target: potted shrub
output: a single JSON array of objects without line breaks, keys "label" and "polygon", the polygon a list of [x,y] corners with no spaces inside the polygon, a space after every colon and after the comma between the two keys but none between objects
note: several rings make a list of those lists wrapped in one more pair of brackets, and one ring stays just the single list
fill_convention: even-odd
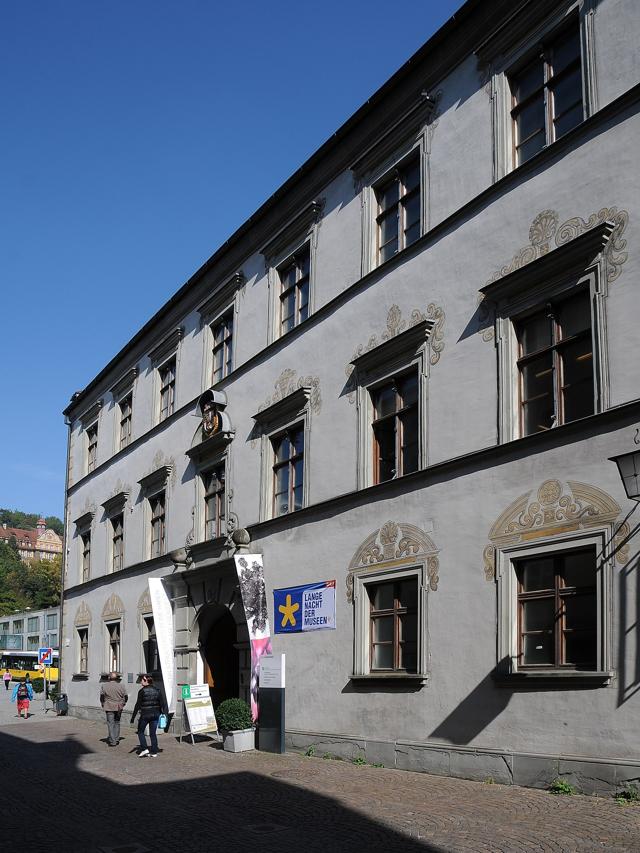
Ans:
[{"label": "potted shrub", "polygon": [[237,752],[255,749],[255,733],[249,705],[243,700],[238,698],[232,698],[223,701],[218,707],[215,713],[218,727],[223,736],[223,747],[226,751]]}]

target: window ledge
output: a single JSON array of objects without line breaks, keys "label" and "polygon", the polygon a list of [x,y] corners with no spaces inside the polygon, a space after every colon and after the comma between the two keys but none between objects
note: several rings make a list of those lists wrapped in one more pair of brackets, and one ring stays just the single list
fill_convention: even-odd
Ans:
[{"label": "window ledge", "polygon": [[550,670],[548,671],[523,671],[511,673],[493,673],[492,677],[498,686],[512,687],[523,685],[538,686],[542,685],[549,686],[556,685],[560,687],[576,686],[593,687],[607,686],[615,674],[611,671],[574,671]]},{"label": "window ledge", "polygon": [[71,678],[71,680],[75,682],[80,681],[86,681],[90,678],[88,673],[74,673]]},{"label": "window ledge", "polygon": [[376,683],[380,682],[413,684],[421,685],[427,682],[429,675],[428,673],[411,674],[407,673],[369,673],[367,674],[350,674],[349,680],[360,683]]}]

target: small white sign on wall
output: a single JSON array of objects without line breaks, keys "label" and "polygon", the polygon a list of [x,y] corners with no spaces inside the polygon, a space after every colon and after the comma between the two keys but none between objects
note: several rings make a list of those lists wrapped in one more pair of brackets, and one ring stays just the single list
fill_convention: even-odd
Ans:
[{"label": "small white sign on wall", "polygon": [[285,654],[280,654],[270,656],[266,655],[261,658],[259,684],[260,688],[285,688]]}]

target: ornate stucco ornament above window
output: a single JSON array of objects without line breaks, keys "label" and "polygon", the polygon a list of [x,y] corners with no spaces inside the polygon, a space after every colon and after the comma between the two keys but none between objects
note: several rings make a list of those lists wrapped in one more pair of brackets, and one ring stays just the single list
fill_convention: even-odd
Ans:
[{"label": "ornate stucco ornament above window", "polygon": [[[606,222],[613,223],[614,227],[610,237],[603,250],[606,267],[607,283],[611,284],[620,274],[622,264],[628,259],[627,241],[622,237],[630,218],[626,210],[619,210],[615,207],[609,207],[590,214],[586,220],[578,216],[571,217],[558,226],[559,216],[555,210],[549,209],[540,212],[534,219],[529,230],[529,243],[518,250],[509,263],[494,272],[484,286],[491,284],[558,248],[565,245],[584,233]],[[493,325],[487,328],[486,322],[492,315],[492,306],[481,296],[479,302],[479,319],[483,341],[491,341],[494,336]]]},{"label": "ornate stucco ornament above window", "polygon": [[91,613],[86,603],[82,601],[77,609],[74,621],[74,626],[87,626],[91,624],[92,618]]},{"label": "ornate stucco ornament above window", "polygon": [[263,402],[257,412],[261,412],[278,403],[294,393],[299,389],[306,387],[310,388],[309,403],[311,410],[314,414],[319,414],[321,409],[322,402],[319,377],[315,376],[311,376],[299,377],[296,382],[297,371],[286,367],[281,373],[274,385],[274,393]]},{"label": "ornate stucco ornament above window", "polygon": [[411,524],[389,521],[368,536],[357,550],[349,565],[346,581],[346,597],[350,603],[353,599],[354,575],[363,574],[370,576],[376,569],[383,573],[394,567],[402,568],[420,561],[426,564],[430,589],[437,590],[439,578],[439,565],[438,550],[430,537],[421,529]]},{"label": "ornate stucco ornament above window", "polygon": [[[620,507],[610,495],[595,486],[572,481],[562,482],[552,479],[543,482],[538,489],[535,498],[531,499],[532,491],[522,494],[510,504],[493,524],[489,533],[490,543],[484,548],[483,555],[485,580],[492,582],[495,578],[496,566],[496,549],[524,541],[551,537],[563,533],[608,525],[613,527],[621,511]],[[618,563],[625,564],[629,558],[629,525],[625,522],[616,531],[611,549]]]},{"label": "ornate stucco ornament above window", "polygon": [[103,608],[102,615],[103,620],[111,618],[117,618],[123,615],[125,611],[123,603],[119,596],[117,594],[113,593],[107,600]]},{"label": "ornate stucco ornament above window", "polygon": [[318,416],[321,410],[322,402],[319,376],[310,375],[298,377],[296,371],[290,368],[285,368],[281,373],[274,384],[274,393],[265,400],[259,407],[254,417],[255,424],[251,434],[251,446],[254,450],[261,435],[267,431],[273,422],[292,414],[306,411]]},{"label": "ornate stucco ornament above window", "polygon": [[349,364],[345,368],[345,373],[347,377],[347,398],[352,405],[355,401],[355,379],[353,362],[363,354],[371,351],[386,342],[396,337],[407,329],[413,327],[426,320],[433,320],[433,327],[429,339],[429,346],[430,350],[429,361],[431,365],[437,364],[445,347],[443,330],[445,321],[445,314],[443,309],[434,303],[430,303],[424,313],[418,309],[413,309],[408,320],[403,319],[401,309],[397,304],[393,304],[388,310],[386,322],[386,329],[379,335],[371,335],[366,343],[358,345]]}]

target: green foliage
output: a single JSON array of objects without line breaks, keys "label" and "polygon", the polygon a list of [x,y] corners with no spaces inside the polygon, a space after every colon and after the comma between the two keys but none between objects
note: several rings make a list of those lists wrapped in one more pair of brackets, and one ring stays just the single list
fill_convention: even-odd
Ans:
[{"label": "green foliage", "polygon": [[[6,523],[7,526],[22,529],[35,530],[40,516],[33,513],[27,513],[17,510],[11,510],[4,508],[0,508],[0,524]],[[49,516],[45,518],[45,523],[47,527],[53,529],[58,535],[62,536],[64,528],[63,523],[57,516]]]},{"label": "green foliage", "polygon": [[356,757],[352,759],[352,763],[357,766],[363,766],[367,764],[367,763],[366,759],[361,756],[356,756]]},{"label": "green foliage", "polygon": [[36,609],[59,605],[61,589],[61,557],[57,556],[51,561],[43,560],[28,564],[21,561],[16,551],[11,547],[11,543],[0,542],[0,615],[5,615],[17,610],[23,610],[29,607]]},{"label": "green foliage", "polygon": [[616,803],[619,805],[629,805],[640,802],[640,791],[636,785],[632,783],[625,785],[625,788],[617,792],[613,795]]},{"label": "green foliage", "polygon": [[574,786],[566,780],[561,778],[557,778],[548,786],[548,791],[553,794],[562,795],[574,795],[578,793],[576,787]]},{"label": "green foliage", "polygon": [[484,784],[493,785],[495,782],[494,778],[490,776],[488,777],[486,777],[483,781]]},{"label": "green foliage", "polygon": [[31,682],[34,693],[42,693],[44,689],[44,682],[43,678],[34,678]]},{"label": "green foliage", "polygon": [[307,749],[304,754],[307,757],[314,757],[316,752],[315,746],[311,745],[307,748]]},{"label": "green foliage", "polygon": [[253,724],[249,705],[243,700],[238,698],[230,698],[222,702],[218,707],[215,713],[217,722],[220,729],[224,731],[232,731],[252,728]]},{"label": "green foliage", "polygon": [[375,762],[370,764],[371,767],[379,768],[383,768],[385,766],[383,763]]}]

